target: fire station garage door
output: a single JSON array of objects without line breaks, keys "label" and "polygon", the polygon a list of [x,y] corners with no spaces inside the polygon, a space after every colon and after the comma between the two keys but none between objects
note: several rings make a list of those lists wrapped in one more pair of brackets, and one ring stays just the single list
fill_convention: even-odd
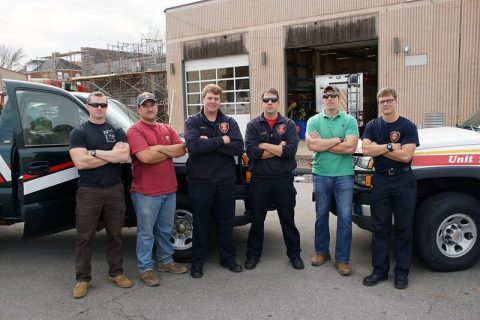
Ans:
[{"label": "fire station garage door", "polygon": [[185,61],[186,115],[189,116],[199,112],[202,106],[201,91],[208,84],[215,84],[221,87],[223,91],[221,102],[221,110],[226,114],[235,118],[238,123],[243,136],[245,136],[246,125],[250,119],[250,94],[249,71],[249,64],[248,55],[233,55],[235,56],[220,57],[216,58]]}]

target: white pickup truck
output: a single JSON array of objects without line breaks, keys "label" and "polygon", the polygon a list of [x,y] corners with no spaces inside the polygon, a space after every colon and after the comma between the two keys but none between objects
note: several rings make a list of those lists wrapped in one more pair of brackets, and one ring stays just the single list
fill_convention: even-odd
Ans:
[{"label": "white pickup truck", "polygon": [[[432,269],[438,271],[451,271],[465,269],[473,265],[478,260],[480,253],[480,110],[464,123],[455,127],[449,127],[418,129],[420,144],[416,151],[411,164],[417,183],[417,201],[414,226],[415,230],[414,245],[423,261]],[[372,158],[361,155],[356,156],[355,184],[353,204],[353,220],[360,228],[371,230],[370,201],[372,166]]]}]

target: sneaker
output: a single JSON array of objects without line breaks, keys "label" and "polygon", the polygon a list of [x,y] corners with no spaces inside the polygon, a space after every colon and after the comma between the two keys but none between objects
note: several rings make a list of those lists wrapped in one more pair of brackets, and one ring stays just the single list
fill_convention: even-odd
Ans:
[{"label": "sneaker", "polygon": [[157,265],[157,270],[160,272],[169,272],[175,274],[182,274],[187,272],[188,270],[185,266],[179,265],[173,261],[169,263],[162,265],[161,264]]},{"label": "sneaker", "polygon": [[90,286],[90,282],[78,281],[75,285],[74,289],[72,294],[74,298],[83,298],[87,294],[89,286]]},{"label": "sneaker", "polygon": [[335,267],[342,276],[347,276],[351,275],[351,268],[349,264],[348,263],[340,262],[336,262],[335,265]]},{"label": "sneaker", "polygon": [[320,266],[326,262],[327,261],[331,259],[330,253],[329,255],[328,253],[326,254],[317,253],[311,257],[311,264],[314,266]]},{"label": "sneaker", "polygon": [[158,286],[160,283],[160,279],[155,273],[153,270],[149,270],[142,273],[141,273],[140,277],[143,282],[148,286]]},{"label": "sneaker", "polygon": [[129,288],[133,286],[133,281],[128,278],[123,274],[120,274],[113,277],[111,277],[109,276],[108,278],[110,282],[114,283],[121,288]]}]

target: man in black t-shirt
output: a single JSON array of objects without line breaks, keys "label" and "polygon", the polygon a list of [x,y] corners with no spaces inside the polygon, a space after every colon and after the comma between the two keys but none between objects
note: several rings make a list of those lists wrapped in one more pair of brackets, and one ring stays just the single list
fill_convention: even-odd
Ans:
[{"label": "man in black t-shirt", "polygon": [[79,186],[76,196],[76,227],[77,231],[76,250],[76,284],[73,291],[74,298],[81,298],[86,295],[91,281],[91,263],[93,239],[96,232],[98,221],[102,212],[107,234],[107,259],[109,266],[109,280],[123,288],[130,288],[134,283],[123,274],[123,261],[121,232],[124,222],[125,209],[124,188],[121,179],[121,162],[126,162],[129,158],[130,149],[124,131],[115,127],[106,121],[107,99],[101,92],[94,92],[87,98],[87,106],[90,116],[88,121],[72,131],[70,135],[70,155],[79,172]]},{"label": "man in black t-shirt", "polygon": [[398,103],[396,91],[391,88],[382,88],[377,95],[378,104],[383,116],[369,121],[365,128],[362,146],[364,155],[373,156],[375,169],[372,180],[371,206],[373,227],[372,242],[372,257],[373,273],[363,279],[363,284],[367,286],[374,286],[380,281],[387,280],[390,265],[390,261],[388,253],[393,210],[395,226],[395,249],[396,265],[394,271],[395,277],[394,286],[398,289],[405,289],[408,285],[408,276],[411,263],[413,230],[413,222],[416,198],[416,183],[410,165],[414,152],[419,143],[417,128],[411,121],[399,115],[397,108]]}]

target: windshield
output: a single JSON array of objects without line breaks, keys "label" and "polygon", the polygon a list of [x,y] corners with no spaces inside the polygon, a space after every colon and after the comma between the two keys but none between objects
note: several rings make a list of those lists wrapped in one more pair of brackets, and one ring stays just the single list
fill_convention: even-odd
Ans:
[{"label": "windshield", "polygon": [[[107,117],[109,117],[110,121],[117,122],[126,131],[129,127],[140,119],[139,114],[134,111],[130,109],[119,101],[111,98],[109,98],[108,101],[109,107],[107,111]],[[120,124],[124,122],[126,124]]]},{"label": "windshield", "polygon": [[467,129],[475,131],[480,131],[480,111],[478,111],[475,113],[463,123],[458,127],[462,128]]},{"label": "windshield", "polygon": [[[107,98],[108,104],[108,108],[106,116],[108,120],[113,124],[121,128],[126,132],[130,126],[139,120],[140,116],[134,111],[130,109],[125,105],[119,101],[109,97]],[[74,92],[73,94],[86,105],[88,94]]]}]

